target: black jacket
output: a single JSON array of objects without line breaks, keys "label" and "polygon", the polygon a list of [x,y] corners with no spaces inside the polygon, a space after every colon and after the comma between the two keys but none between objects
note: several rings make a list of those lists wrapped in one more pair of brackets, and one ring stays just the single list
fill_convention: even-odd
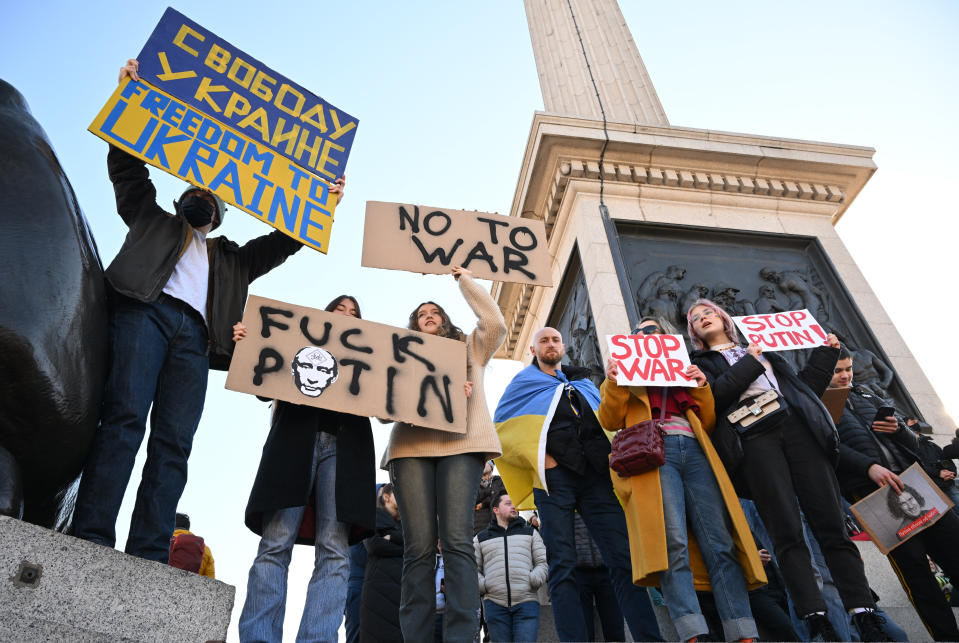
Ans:
[{"label": "black jacket", "polygon": [[[867,393],[859,387],[854,387],[849,393],[843,413],[837,426],[840,438],[840,458],[837,475],[843,495],[852,503],[876,490],[877,486],[868,476],[868,469],[874,464],[878,464],[896,473],[900,473],[911,464],[920,461],[918,436],[909,429],[900,420],[898,431],[890,434],[873,431],[871,427],[877,411],[883,404],[883,400]],[[892,461],[883,451],[880,444],[892,455]],[[934,480],[940,478],[936,469]]]},{"label": "black jacket", "polygon": [[[307,506],[310,499],[314,444],[317,431],[326,430],[337,435],[335,496],[337,520],[350,524],[350,543],[358,542],[372,533],[375,526],[375,458],[372,431],[368,418],[307,406],[277,401],[267,439],[245,513],[245,523],[254,533],[262,534],[262,520],[265,512],[290,507]],[[298,544],[314,544],[314,539],[301,534]]]},{"label": "black jacket", "polygon": [[[771,366],[790,411],[813,435],[835,467],[838,460],[839,439],[832,418],[819,398],[830,383],[840,350],[826,346],[814,348],[805,367],[797,374],[783,358],[774,353],[763,354]],[[706,375],[713,393],[717,419],[712,441],[734,483],[744,455],[739,435],[729,422],[726,416],[740,406],[739,398],[752,382],[766,372],[759,360],[748,354],[731,366],[719,351],[701,350],[691,353],[690,358]]]},{"label": "black jacket", "polygon": [[[575,400],[576,412],[572,409],[570,399],[564,394],[559,401],[547,433],[546,451],[560,464],[581,475],[585,474],[588,465],[600,472],[607,472],[611,445],[598,420],[585,397],[575,389],[570,389],[570,395]],[[571,365],[562,365],[562,371],[568,380],[589,379],[591,369]]]},{"label": "black jacket", "polygon": [[[108,172],[114,187],[118,213],[129,229],[121,249],[105,272],[107,281],[115,292],[142,302],[156,301],[168,281],[193,231],[183,217],[170,214],[156,203],[156,192],[145,163],[112,145],[108,155]],[[206,313],[209,335],[209,354],[211,368],[224,370],[228,369],[233,350],[232,325],[241,319],[247,296],[249,283],[281,264],[291,255],[301,249],[303,245],[278,230],[252,240],[241,246],[221,236],[207,239],[210,273]]]},{"label": "black jacket", "polygon": [[401,525],[385,509],[376,508],[376,534],[366,540],[368,555],[361,599],[360,638],[361,643],[402,643],[403,638],[399,623],[399,614],[404,544]]}]

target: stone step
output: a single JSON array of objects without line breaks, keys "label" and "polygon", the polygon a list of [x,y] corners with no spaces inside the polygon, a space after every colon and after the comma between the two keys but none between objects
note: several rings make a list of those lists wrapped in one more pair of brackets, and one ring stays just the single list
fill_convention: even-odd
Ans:
[{"label": "stone step", "polygon": [[117,551],[7,517],[0,518],[0,641],[66,640],[73,641],[225,641],[236,589],[227,584],[158,563],[133,557]]}]

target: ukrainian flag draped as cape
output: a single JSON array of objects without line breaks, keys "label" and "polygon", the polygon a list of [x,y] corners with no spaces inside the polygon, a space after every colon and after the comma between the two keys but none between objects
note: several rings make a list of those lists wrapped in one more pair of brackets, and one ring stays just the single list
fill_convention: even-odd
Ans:
[{"label": "ukrainian flag draped as cape", "polygon": [[555,376],[546,374],[535,365],[530,365],[517,374],[506,389],[497,406],[494,416],[494,421],[502,446],[503,455],[496,460],[496,465],[508,492],[518,510],[534,509],[533,487],[548,491],[545,481],[545,461],[547,432],[558,404],[562,398],[566,385],[575,388],[587,401],[594,412],[598,409],[600,402],[600,392],[589,379],[570,380],[558,369]]}]

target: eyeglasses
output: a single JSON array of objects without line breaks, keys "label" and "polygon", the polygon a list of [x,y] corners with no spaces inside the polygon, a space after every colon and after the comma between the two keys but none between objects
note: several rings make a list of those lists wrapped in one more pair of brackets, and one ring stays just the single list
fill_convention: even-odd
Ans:
[{"label": "eyeglasses", "polygon": [[637,327],[633,333],[634,335],[638,334],[647,335],[658,334],[662,334],[663,330],[659,327],[655,325],[645,325],[647,326]]},{"label": "eyeglasses", "polygon": [[701,314],[693,315],[689,320],[694,324],[699,322],[699,321],[708,317],[715,317],[719,315],[715,310],[707,308]]}]

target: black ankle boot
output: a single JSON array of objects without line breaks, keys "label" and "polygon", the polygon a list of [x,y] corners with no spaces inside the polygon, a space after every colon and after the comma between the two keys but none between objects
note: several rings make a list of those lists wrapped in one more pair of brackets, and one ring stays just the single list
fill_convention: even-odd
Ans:
[{"label": "black ankle boot", "polygon": [[888,641],[892,640],[885,632],[882,627],[884,620],[877,612],[871,610],[853,614],[853,620],[860,633],[860,637],[863,642]]},{"label": "black ankle boot", "polygon": [[812,641],[818,640],[828,642],[840,641],[840,639],[826,615],[824,614],[813,613],[808,615],[803,618],[809,632],[809,639]]}]

